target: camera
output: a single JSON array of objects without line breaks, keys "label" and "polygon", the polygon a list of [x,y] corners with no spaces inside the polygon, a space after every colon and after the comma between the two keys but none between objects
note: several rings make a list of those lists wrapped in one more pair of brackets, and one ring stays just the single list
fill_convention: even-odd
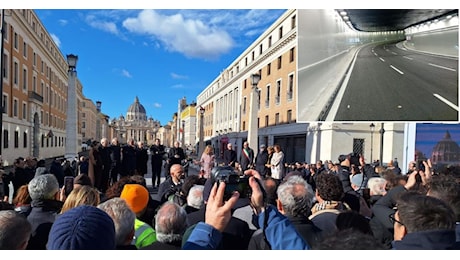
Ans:
[{"label": "camera", "polygon": [[252,194],[252,190],[249,184],[249,177],[245,176],[241,176],[234,171],[233,167],[227,166],[218,166],[212,169],[212,177],[214,181],[218,183],[218,186],[222,182],[226,183],[226,187],[224,193],[224,200],[228,200],[232,195],[234,191],[238,191],[240,198],[250,198]]}]

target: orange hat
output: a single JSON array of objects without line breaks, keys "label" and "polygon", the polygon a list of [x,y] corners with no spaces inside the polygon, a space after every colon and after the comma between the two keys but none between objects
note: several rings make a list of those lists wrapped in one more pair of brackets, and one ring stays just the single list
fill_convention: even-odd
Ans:
[{"label": "orange hat", "polygon": [[125,184],[121,193],[120,198],[124,199],[127,203],[130,208],[137,214],[141,212],[147,206],[149,199],[149,195],[150,197],[148,190],[143,186],[139,184]]}]

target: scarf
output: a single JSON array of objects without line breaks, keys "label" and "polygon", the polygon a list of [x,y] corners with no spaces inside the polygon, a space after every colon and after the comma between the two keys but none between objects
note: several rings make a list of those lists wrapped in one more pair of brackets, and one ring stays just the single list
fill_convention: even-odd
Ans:
[{"label": "scarf", "polygon": [[351,208],[345,203],[338,201],[323,201],[323,202],[315,204],[312,208],[312,214],[313,214],[322,210],[329,209],[346,210],[350,210]]}]

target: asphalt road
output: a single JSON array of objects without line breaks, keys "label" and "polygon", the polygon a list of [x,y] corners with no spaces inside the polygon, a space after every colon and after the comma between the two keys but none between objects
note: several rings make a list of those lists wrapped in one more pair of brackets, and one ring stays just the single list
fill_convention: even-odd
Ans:
[{"label": "asphalt road", "polygon": [[365,47],[359,51],[349,79],[343,87],[344,91],[340,93],[335,101],[340,103],[335,110],[331,110],[327,118],[336,121],[458,121],[458,59],[451,59],[438,56],[416,53],[403,48],[401,44],[391,43],[393,44],[376,44]]}]

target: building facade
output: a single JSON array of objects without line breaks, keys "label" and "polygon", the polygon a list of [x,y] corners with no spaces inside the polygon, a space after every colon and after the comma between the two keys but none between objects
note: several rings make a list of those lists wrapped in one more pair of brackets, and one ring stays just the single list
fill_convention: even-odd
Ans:
[{"label": "building facade", "polygon": [[[3,108],[1,138],[1,154],[6,165],[11,164],[14,158],[32,156],[39,158],[48,158],[63,155],[66,141],[66,133],[65,129],[68,77],[67,73],[68,69],[66,58],[61,52],[33,10],[28,9],[12,10],[2,10],[4,22],[2,30],[2,47],[3,54],[1,58],[2,70],[1,76],[2,84],[2,104]],[[82,100],[82,84],[77,80],[77,100]],[[77,138],[81,139],[81,131]]]},{"label": "building facade", "polygon": [[[279,144],[285,154],[285,162],[314,162],[318,160],[336,160],[339,155],[358,151],[370,160],[375,160],[381,158],[387,162],[396,157],[403,158],[404,144],[404,124],[387,123],[385,127],[387,129],[383,136],[384,145],[381,144],[377,134],[371,133],[368,123],[327,123],[311,122],[297,123],[298,93],[297,79],[298,71],[298,16],[304,14],[296,10],[288,10],[276,21],[200,93],[197,97],[196,114],[199,114],[199,108],[203,107],[205,111],[203,116],[204,142],[211,143],[217,155],[221,157],[228,143],[232,143],[234,148],[240,157],[243,142],[248,140],[248,130],[251,107],[250,102],[252,87],[251,74],[260,74],[260,80],[257,85],[257,93],[256,98],[258,142],[256,147],[252,147],[256,152],[261,144],[270,145]],[[202,122],[197,119],[197,130]]]},{"label": "building facade", "polygon": [[138,97],[135,97],[135,99],[128,109],[125,118],[122,114],[118,119],[112,119],[109,126],[112,133],[110,136],[117,137],[120,143],[127,143],[128,140],[132,139],[136,142],[140,141],[147,145],[153,145],[155,138],[160,138],[161,143],[165,143],[163,142],[166,141],[161,139],[165,137],[163,129],[159,134],[161,126],[159,121],[153,119],[152,117],[148,118],[144,107],[139,101]]}]

